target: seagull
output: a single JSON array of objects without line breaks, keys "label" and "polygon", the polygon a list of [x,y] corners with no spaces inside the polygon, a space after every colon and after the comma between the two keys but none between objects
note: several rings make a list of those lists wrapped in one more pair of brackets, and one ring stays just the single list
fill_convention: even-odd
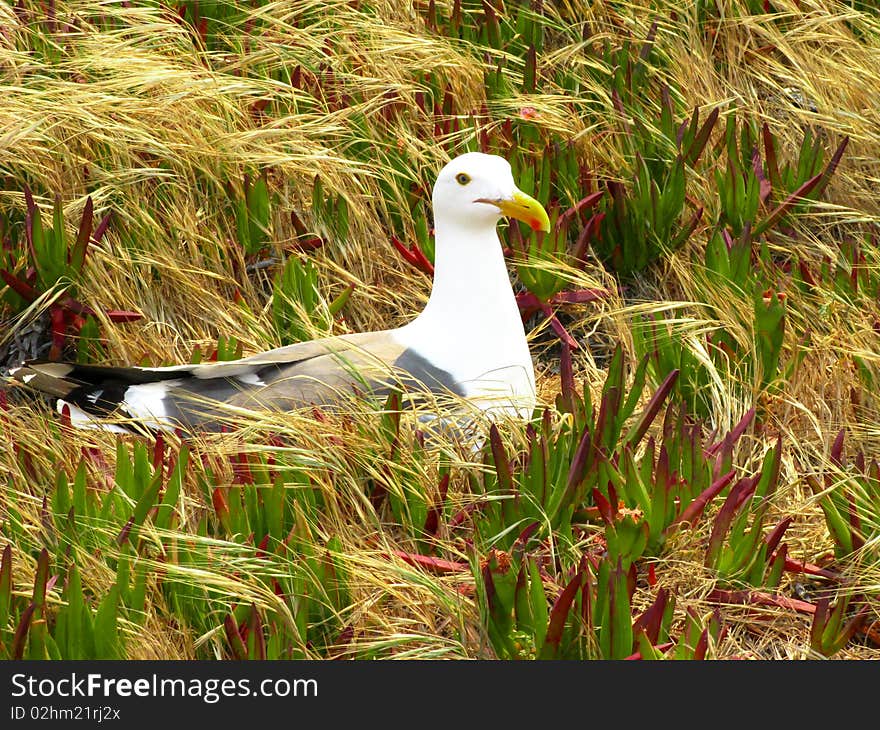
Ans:
[{"label": "seagull", "polygon": [[68,412],[73,426],[124,432],[154,431],[219,432],[240,409],[282,411],[332,406],[353,395],[385,395],[397,389],[454,397],[483,414],[529,419],[536,403],[534,368],[496,227],[503,216],[524,221],[534,230],[550,231],[548,214],[539,202],[516,187],[509,163],[503,157],[473,152],[458,156],[444,166],[437,177],[432,196],[435,236],[434,280],[427,304],[419,315],[400,328],[342,335],[296,343],[233,361],[163,367],[119,367],[32,360],[10,371],[10,377],[32,390],[57,398],[57,411]]}]

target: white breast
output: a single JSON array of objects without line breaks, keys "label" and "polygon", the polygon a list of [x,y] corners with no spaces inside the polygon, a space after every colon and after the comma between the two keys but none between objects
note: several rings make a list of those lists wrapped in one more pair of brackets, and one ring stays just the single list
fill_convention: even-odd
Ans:
[{"label": "white breast", "polygon": [[482,410],[502,413],[526,419],[530,418],[536,401],[534,368],[518,312],[516,318],[493,319],[499,326],[485,327],[454,327],[439,328],[429,325],[420,318],[393,333],[403,347],[412,348],[437,367],[449,373],[461,387],[469,401]]}]

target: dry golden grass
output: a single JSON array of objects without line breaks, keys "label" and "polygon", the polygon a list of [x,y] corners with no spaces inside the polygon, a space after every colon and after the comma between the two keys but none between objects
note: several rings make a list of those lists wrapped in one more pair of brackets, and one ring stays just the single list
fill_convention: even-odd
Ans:
[{"label": "dry golden grass", "polygon": [[[195,345],[208,350],[220,335],[236,337],[247,353],[279,345],[261,278],[243,275],[245,260],[236,242],[227,184],[240,191],[243,175],[265,170],[278,201],[270,238],[277,251],[290,250],[295,234],[283,211],[295,210],[320,233],[321,223],[310,216],[313,179],[348,202],[351,228],[345,239],[332,236],[314,256],[328,301],[351,282],[357,286],[333,333],[401,325],[423,306],[431,280],[407,267],[389,244],[388,213],[405,201],[413,181],[425,188],[456,144],[440,146],[433,137],[433,118],[415,104],[422,76],[430,71],[447,83],[459,106],[491,130],[531,106],[538,128],[574,143],[579,159],[608,179],[622,169],[618,138],[623,132],[599,60],[583,50],[645,36],[655,20],[662,67],[654,71],[688,107],[715,108],[767,123],[791,156],[808,128],[834,146],[846,134],[852,141],[821,207],[798,222],[796,239],[780,239],[808,260],[835,259],[840,232],[880,218],[877,190],[880,182],[880,18],[831,0],[772,1],[782,16],[749,15],[744,0],[723,3],[722,21],[709,25],[698,18],[694,3],[545,1],[549,26],[544,73],[566,68],[583,83],[575,94],[546,79],[542,92],[486,100],[483,59],[466,43],[430,32],[424,22],[425,3],[371,2],[371,12],[346,1],[279,0],[248,12],[262,32],[228,36],[228,47],[208,51],[169,8],[57,1],[58,32],[45,33],[40,3],[27,2],[22,13],[0,4],[0,178],[0,207],[21,208],[20,188],[28,183],[48,213],[52,192],[62,197],[69,226],[91,195],[97,212],[114,212],[110,232],[90,253],[78,296],[98,311],[110,306],[144,313],[136,324],[101,322],[108,362],[163,364],[188,360]],[[369,448],[338,424],[268,415],[251,428],[281,435],[309,466],[326,503],[326,522],[307,526],[324,539],[337,536],[351,577],[354,610],[344,618],[356,636],[338,655],[464,658],[492,656],[466,576],[432,576],[388,555],[416,548],[387,511],[376,512],[356,478],[381,469]],[[813,562],[833,549],[819,507],[801,475],[830,469],[829,447],[839,429],[847,428],[847,448],[879,459],[880,410],[851,364],[854,354],[880,377],[877,334],[880,306],[866,297],[850,303],[828,292],[827,296],[789,297],[785,352],[793,354],[807,331],[812,335],[787,391],[763,399],[765,427],[738,447],[737,464],[755,463],[781,432],[786,446],[777,510],[798,516],[786,537],[793,557]],[[632,353],[631,325],[643,313],[667,311],[702,359],[702,335],[722,325],[748,350],[754,341],[725,290],[712,289],[699,268],[708,227],[660,265],[662,271],[618,289],[598,260],[570,274],[575,287],[609,286],[609,298],[571,310],[571,331],[585,346],[575,357],[577,376],[599,390],[608,356],[616,342]],[[112,465],[116,438],[96,431],[51,436],[53,418],[29,403],[14,405],[1,425],[0,480],[14,489],[38,474],[49,484],[58,465],[75,465],[83,448],[95,449]],[[254,560],[240,543],[217,540],[203,546],[211,562],[194,568],[157,560],[154,567],[203,588],[228,604],[252,602],[293,623],[288,607],[266,588],[266,570],[284,570],[284,563]],[[769,607],[760,619],[744,607],[724,607],[727,635],[715,651],[720,657],[799,658],[809,657],[809,618]],[[164,601],[157,574],[149,581],[150,603],[144,626],[124,625],[130,659],[224,656],[222,615],[213,633],[194,634]],[[679,621],[687,605],[709,614],[712,577],[701,562],[707,526],[678,534],[656,566],[659,583],[677,592]],[[759,397],[757,382],[735,382],[716,371],[711,390],[712,426],[727,431]],[[195,483],[185,484],[177,535],[144,534],[158,546],[193,540],[198,520],[211,507]],[[556,354],[545,322],[533,333],[541,399],[550,405],[559,389]],[[469,503],[468,464],[449,452],[412,466],[425,472],[409,476],[434,491],[440,461],[454,460],[451,503]],[[358,97],[352,106],[278,79],[298,65],[334,79],[334,92]],[[880,583],[873,539],[851,568],[852,590],[877,594]],[[112,569],[83,550],[83,581],[99,597],[115,579]],[[36,538],[42,528],[39,496],[19,487],[14,499],[27,531]],[[195,447],[209,459],[242,447],[225,439],[206,440]],[[32,581],[34,565],[21,550],[13,566],[18,587]],[[44,300],[0,332],[0,340],[29,324],[48,305]],[[475,129],[465,117],[450,141],[463,146]],[[12,448],[15,441],[33,456],[32,472],[24,471]],[[521,81],[521,59],[512,59],[508,73],[514,90]],[[463,546],[449,538],[443,549],[466,563]],[[870,646],[850,646],[846,657],[876,656]],[[92,479],[112,482],[112,472],[90,465]],[[408,110],[388,121],[382,113],[390,105]],[[879,266],[878,251],[865,251],[872,270]],[[406,169],[390,166],[388,160],[408,160]],[[0,522],[10,516],[0,497]],[[585,41],[577,19],[593,32]],[[333,436],[347,440],[342,455]],[[712,185],[709,172],[698,188]]]}]

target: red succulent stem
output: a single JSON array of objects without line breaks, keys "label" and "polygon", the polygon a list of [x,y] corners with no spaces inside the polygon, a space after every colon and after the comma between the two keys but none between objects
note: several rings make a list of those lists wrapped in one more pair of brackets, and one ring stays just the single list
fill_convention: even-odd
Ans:
[{"label": "red succulent stem", "polygon": [[420,567],[431,572],[441,574],[469,572],[469,566],[465,563],[457,562],[420,554],[407,552],[398,550],[394,550],[390,553],[399,558],[408,564],[416,567]]},{"label": "red succulent stem", "polygon": [[55,360],[60,358],[64,349],[65,337],[68,321],[68,312],[59,306],[53,306],[50,310],[51,333],[52,343],[50,351],[49,359]]},{"label": "red succulent stem", "polygon": [[555,314],[554,315],[548,306],[543,311],[550,321],[551,327],[560,339],[572,349],[579,349],[579,346],[577,342],[568,332],[558,319]]},{"label": "red succulent stem", "polygon": [[407,248],[398,238],[391,236],[391,242],[404,259],[414,267],[432,277],[434,273],[434,267],[421,250],[416,244],[412,244]]},{"label": "red succulent stem", "polygon": [[[820,567],[816,565],[799,561],[786,557],[785,560],[785,570],[794,573],[800,573],[823,577],[828,579],[837,580],[840,576],[832,571]],[[771,558],[775,558],[775,553]]]},{"label": "red succulent stem", "polygon": [[816,606],[808,602],[760,591],[740,590],[733,591],[718,589],[714,589],[707,597],[710,601],[727,604],[738,605],[773,606],[811,615],[816,613]]},{"label": "red succulent stem", "polygon": [[567,227],[576,215],[580,214],[583,210],[591,208],[604,196],[604,189],[587,195],[557,218],[556,227],[557,232]]}]

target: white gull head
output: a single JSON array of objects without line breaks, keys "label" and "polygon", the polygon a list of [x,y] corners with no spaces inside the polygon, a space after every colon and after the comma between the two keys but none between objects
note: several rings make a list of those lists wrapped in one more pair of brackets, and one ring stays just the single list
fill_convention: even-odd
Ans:
[{"label": "white gull head", "polygon": [[493,228],[503,215],[522,220],[536,230],[549,230],[549,220],[545,211],[539,203],[519,189],[514,182],[510,164],[502,157],[476,152],[471,152],[459,156],[444,166],[439,174],[433,190],[432,202],[436,229],[450,224],[465,230]]}]

